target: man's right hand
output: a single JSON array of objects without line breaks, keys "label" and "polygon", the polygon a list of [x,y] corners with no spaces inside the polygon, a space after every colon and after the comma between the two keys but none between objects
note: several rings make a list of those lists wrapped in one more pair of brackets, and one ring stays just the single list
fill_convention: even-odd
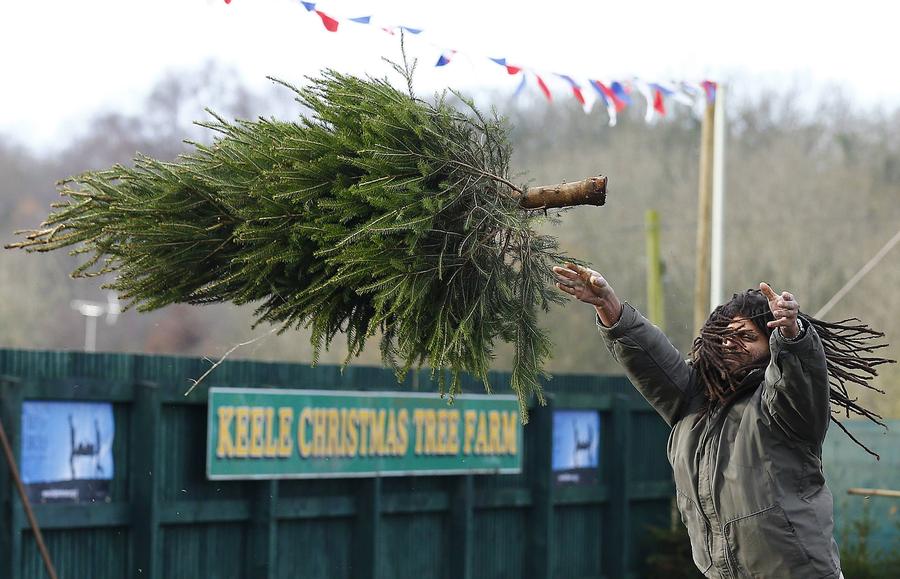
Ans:
[{"label": "man's right hand", "polygon": [[605,326],[612,326],[618,321],[622,310],[622,304],[609,284],[599,272],[570,263],[566,263],[564,267],[553,267],[552,269],[557,281],[556,286],[562,291],[583,302],[588,303],[594,306],[601,321]]}]

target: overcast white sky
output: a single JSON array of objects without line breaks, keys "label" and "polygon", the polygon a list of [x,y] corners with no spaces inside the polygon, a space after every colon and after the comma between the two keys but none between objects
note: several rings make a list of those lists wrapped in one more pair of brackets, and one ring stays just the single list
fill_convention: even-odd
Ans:
[{"label": "overcast white sky", "polygon": [[[705,77],[735,81],[737,91],[787,84],[815,90],[835,84],[862,106],[900,106],[900,73],[897,66],[899,9],[892,2],[768,1],[647,0],[634,2],[552,0],[533,1],[322,0],[317,8],[338,17],[373,15],[373,22],[423,28],[426,32],[409,40],[409,54],[420,58],[419,89],[493,87],[513,91],[518,81],[484,58],[497,55],[544,72],[566,73],[576,77],[698,80]],[[326,33],[319,19],[291,0],[180,0],[8,0],[0,11],[0,133],[35,147],[61,140],[92,114],[110,109],[133,109],[163,72],[172,69],[191,69],[214,57],[235,67],[251,87],[261,87],[269,74],[295,83],[326,66],[353,73],[385,74],[380,56],[397,57],[397,40],[375,28],[343,22],[338,33]],[[438,70],[432,66],[439,53],[436,47],[456,48],[471,55]],[[551,88],[563,99],[567,89],[557,81]]]}]

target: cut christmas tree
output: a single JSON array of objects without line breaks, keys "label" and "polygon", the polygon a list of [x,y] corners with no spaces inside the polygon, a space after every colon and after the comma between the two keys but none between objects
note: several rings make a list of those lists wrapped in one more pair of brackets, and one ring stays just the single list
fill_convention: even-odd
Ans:
[{"label": "cut christmas tree", "polygon": [[[230,122],[220,118],[203,125],[219,134],[211,145],[194,144],[195,152],[168,163],[138,155],[133,166],[84,173],[59,185],[64,198],[39,229],[24,231],[26,240],[6,246],[41,252],[65,248],[87,258],[71,275],[81,277],[115,274],[108,287],[142,312],[177,303],[204,304],[218,302],[256,305],[256,323],[274,323],[281,332],[308,326],[316,353],[341,334],[346,335],[350,360],[361,352],[369,339],[378,336],[384,362],[402,376],[413,366],[428,364],[438,374],[441,392],[457,393],[462,371],[480,378],[489,389],[487,376],[498,342],[510,342],[514,347],[510,385],[519,398],[523,414],[530,394],[543,401],[539,379],[552,345],[538,325],[538,312],[559,299],[548,268],[563,260],[553,237],[536,233],[537,222],[547,218],[547,208],[605,203],[606,179],[600,176],[569,184],[528,189],[513,183],[509,174],[510,147],[503,119],[483,116],[470,101],[453,107],[444,95],[429,103],[386,82],[327,71],[303,88],[291,88],[308,112],[293,122],[268,119]],[[398,68],[411,88],[410,70]],[[450,369],[450,386],[444,382],[444,369]]]}]

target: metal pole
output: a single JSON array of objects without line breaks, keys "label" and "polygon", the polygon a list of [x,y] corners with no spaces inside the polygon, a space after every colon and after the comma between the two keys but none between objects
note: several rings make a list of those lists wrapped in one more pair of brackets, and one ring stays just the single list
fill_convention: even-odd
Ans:
[{"label": "metal pole", "polygon": [[[33,512],[17,467],[12,449],[6,434],[2,422],[0,418],[0,443],[2,443],[5,456],[10,468],[11,475],[14,480],[24,507],[25,512],[38,546],[39,550],[47,571],[51,579],[57,579],[56,572],[51,560],[38,524]],[[14,533],[19,531],[13,528]]]},{"label": "metal pole", "polygon": [[85,352],[95,352],[96,350],[97,317],[93,316],[86,316]]},{"label": "metal pole", "polygon": [[724,243],[724,172],[725,128],[726,121],[725,112],[725,85],[720,83],[717,87],[714,120],[713,166],[712,171],[712,226],[710,300],[712,307],[720,304],[725,300],[723,283],[724,269],[723,263]]},{"label": "metal pole", "polygon": [[715,102],[708,102],[706,106],[702,126],[700,157],[698,213],[696,253],[696,274],[694,297],[694,329],[698,334],[710,313],[710,245],[712,183],[713,128],[715,109]]}]

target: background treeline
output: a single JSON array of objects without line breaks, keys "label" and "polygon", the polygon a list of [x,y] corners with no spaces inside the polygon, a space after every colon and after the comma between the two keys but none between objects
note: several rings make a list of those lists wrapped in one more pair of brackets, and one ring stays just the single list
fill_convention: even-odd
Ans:
[{"label": "background treeline", "polygon": [[[725,286],[729,294],[765,282],[794,292],[806,312],[815,313],[900,227],[900,110],[859,110],[845,98],[829,92],[816,101],[795,91],[757,95],[730,103],[726,153],[726,210]],[[660,213],[665,302],[666,329],[676,346],[686,353],[691,345],[700,123],[685,110],[672,119],[648,126],[637,109],[609,129],[602,110],[586,116],[575,102],[515,102],[504,95],[492,100],[511,125],[514,149],[513,167],[531,184],[555,183],[601,173],[611,177],[607,206],[566,211],[550,229],[567,252],[589,262],[606,275],[619,294],[641,309],[646,304],[645,213],[650,208]],[[251,118],[261,115],[289,118],[303,113],[283,87],[264,94],[250,92],[239,84],[233,71],[211,64],[199,70],[171,74],[160,80],[137,114],[113,112],[92,119],[78,135],[48,151],[32,152],[0,134],[0,240],[15,241],[14,230],[38,225],[56,199],[55,181],[80,172],[129,162],[137,152],[168,160],[191,148],[182,140],[208,141],[212,135],[190,123],[204,118],[206,105],[227,118]],[[4,250],[0,254],[0,347],[43,349],[80,349],[84,342],[84,319],[69,307],[72,299],[106,300],[100,280],[70,280],[68,274],[77,262],[66,254],[28,255]],[[268,327],[250,331],[252,309],[222,305],[195,307],[182,305],[147,314],[127,312],[112,326],[99,323],[98,350],[181,354],[217,358],[236,344],[268,332]],[[829,313],[830,320],[857,316],[889,334],[888,357],[900,356],[900,248],[896,248]],[[590,309],[580,303],[555,309],[542,320],[553,336],[556,352],[548,368],[553,372],[618,372],[598,342]],[[232,354],[237,357],[308,362],[312,355],[306,332],[292,332],[282,336],[269,336]],[[886,367],[875,383],[889,394],[861,393],[861,401],[888,417],[900,418],[900,366]],[[346,351],[339,343],[320,359],[324,363],[340,363]],[[370,349],[357,363],[379,364],[377,348]],[[508,351],[498,350],[497,368],[508,368]],[[478,99],[483,109],[491,99]]]}]

